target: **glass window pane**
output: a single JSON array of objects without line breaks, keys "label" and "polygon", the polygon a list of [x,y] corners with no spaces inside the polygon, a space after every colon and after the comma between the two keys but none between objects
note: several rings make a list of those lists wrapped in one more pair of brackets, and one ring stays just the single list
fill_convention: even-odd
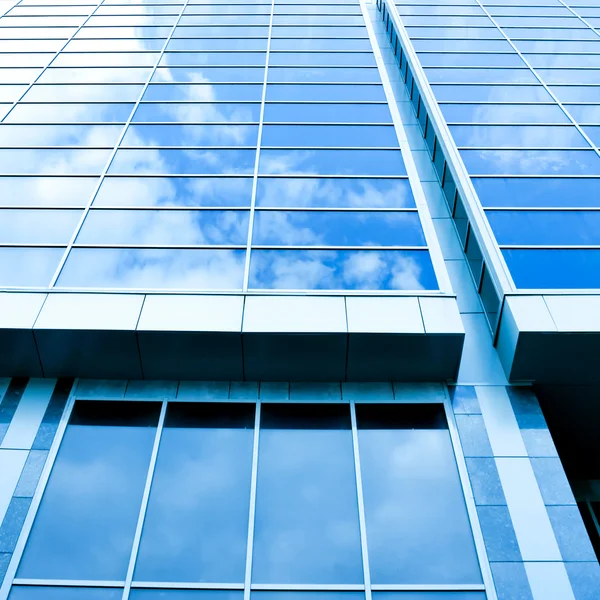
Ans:
[{"label": "glass window pane", "polygon": [[259,583],[359,583],[363,582],[354,463],[348,406],[314,405],[277,405],[263,404],[262,408],[259,450],[252,581]]},{"label": "glass window pane", "polygon": [[413,212],[338,212],[320,211],[316,212],[294,211],[258,211],[255,215],[253,235],[253,243],[260,245],[307,246],[425,246],[425,241],[418,214]]},{"label": "glass window pane", "polygon": [[162,210],[158,211],[146,210],[93,210],[87,216],[75,242],[81,244],[87,244],[180,246],[189,245],[245,245],[248,237],[248,211],[176,211]]},{"label": "glass window pane", "polygon": [[12,149],[0,149],[0,172],[4,174],[63,175],[83,174],[88,175],[100,175],[104,169],[112,150],[84,149]]},{"label": "glass window pane", "polygon": [[411,208],[416,206],[408,179],[336,179],[286,178],[259,178],[257,188],[256,205],[260,207],[318,207],[361,208]]},{"label": "glass window pane", "polygon": [[516,86],[506,85],[464,85],[436,84],[431,88],[438,101],[470,101],[493,102],[514,101],[516,97],[520,101],[527,102],[551,102],[554,100],[547,91],[540,85],[520,85]]},{"label": "glass window pane", "polygon": [[117,142],[123,129],[123,125],[63,125],[59,124],[47,125],[15,125],[1,124],[0,129],[0,145],[17,147],[22,146],[28,147],[37,146],[84,146],[112,148]]},{"label": "glass window pane", "polygon": [[353,66],[376,66],[374,54],[366,52],[362,53],[354,52],[334,53],[312,52],[271,52],[269,58],[269,66],[342,66],[346,65]]},{"label": "glass window pane", "polygon": [[201,82],[205,83],[210,82],[220,83],[241,82],[251,82],[262,83],[264,80],[264,68],[252,67],[160,67],[154,72],[151,81],[155,83],[158,82],[170,83],[177,82]]},{"label": "glass window pane", "polygon": [[268,81],[277,83],[288,82],[294,83],[309,82],[325,82],[329,83],[342,82],[355,82],[380,83],[380,77],[376,67],[353,68],[351,67],[316,67],[312,68],[290,67],[271,67],[268,71]]},{"label": "glass window pane", "polygon": [[385,101],[386,97],[383,86],[379,84],[365,84],[361,85],[341,84],[336,85],[330,84],[268,84],[266,95],[266,101],[352,101],[356,102],[365,101]]},{"label": "glass window pane", "polygon": [[109,169],[110,174],[147,174],[151,175],[166,174],[219,174],[223,173],[238,174],[252,174],[254,169],[256,150],[224,150],[206,149],[188,150],[166,149],[155,149],[133,150],[122,149],[117,151]]},{"label": "glass window pane", "polygon": [[406,290],[439,289],[428,252],[424,251],[392,250],[381,251],[369,250],[253,250],[251,255],[250,274],[250,288],[262,289],[314,290],[319,289]]},{"label": "glass window pane", "polygon": [[52,278],[64,253],[64,248],[32,248],[0,247],[0,284],[9,287],[45,287],[49,285]]},{"label": "glass window pane", "polygon": [[260,114],[260,104],[212,103],[162,103],[150,104],[139,104],[133,118],[133,122],[169,122],[173,121],[186,122],[216,122],[235,123],[258,122]]},{"label": "glass window pane", "polygon": [[[394,125],[385,126],[379,125],[268,125],[263,125],[261,142],[262,146],[323,147],[399,147]],[[0,126],[0,136],[2,131]]]},{"label": "glass window pane", "polygon": [[487,596],[484,592],[446,591],[412,591],[408,592],[373,592],[373,600],[486,600]]},{"label": "glass window pane", "polygon": [[352,175],[406,175],[406,170],[400,150],[284,150],[262,149],[260,154],[259,173],[263,174]]},{"label": "glass window pane", "polygon": [[568,123],[569,119],[558,105],[540,105],[532,104],[528,105],[478,104],[442,104],[441,108],[447,122],[466,123]]},{"label": "glass window pane", "polygon": [[129,597],[132,600],[243,600],[243,591],[207,590],[187,590],[165,589],[134,589],[131,590]]},{"label": "glass window pane", "polygon": [[134,289],[236,290],[242,289],[245,255],[244,250],[167,249],[74,248],[69,255],[57,283],[57,287],[80,287]]},{"label": "glass window pane", "polygon": [[600,207],[600,179],[594,178],[585,179],[571,178],[472,178],[475,188],[484,207]]},{"label": "glass window pane", "polygon": [[[144,581],[196,581],[243,583],[245,574],[253,442],[254,404],[170,403],[161,440],[135,572],[135,579]],[[139,597],[162,598],[155,593]]]},{"label": "glass window pane", "polygon": [[502,251],[504,257],[511,272],[517,288],[528,289],[591,289],[600,287],[600,250],[566,249],[511,249]]},{"label": "glass window pane", "polygon": [[89,200],[97,183],[97,178],[88,178],[80,177],[76,178],[56,177],[51,178],[43,177],[0,177],[0,205],[9,206],[70,206],[85,207]]},{"label": "glass window pane", "polygon": [[488,126],[464,126],[450,125],[450,130],[458,147],[472,147],[555,147],[559,148],[570,147],[584,147],[589,148],[589,144],[574,126],[552,126],[548,125],[536,126],[500,126],[496,125]]},{"label": "glass window pane", "polygon": [[134,104],[86,104],[17,104],[4,121],[15,123],[22,122],[26,123],[45,122],[59,123],[63,122],[126,122],[133,109]]},{"label": "glass window pane", "polygon": [[287,39],[283,38],[272,38],[270,50],[275,51],[285,50],[292,51],[306,51],[310,50],[331,51],[362,51],[371,52],[372,50],[369,39],[337,37],[333,36],[330,38],[318,38],[300,37]]},{"label": "glass window pane", "polygon": [[9,600],[120,600],[123,594],[123,590],[118,588],[93,588],[87,587],[83,588],[71,587],[31,586],[12,586],[9,596]]},{"label": "glass window pane", "polygon": [[600,245],[600,211],[537,211],[487,211],[486,213],[499,245]]},{"label": "glass window pane", "polygon": [[266,53],[262,52],[168,52],[163,55],[160,62],[160,66],[180,66],[193,65],[232,66],[236,65],[253,66],[264,66],[266,61]]},{"label": "glass window pane", "polygon": [[123,67],[118,68],[100,67],[91,68],[75,67],[67,68],[50,68],[45,71],[36,82],[39,83],[69,83],[73,84],[84,83],[145,83],[148,79],[151,73],[151,68],[145,68]]},{"label": "glass window pane", "polygon": [[489,150],[461,150],[460,154],[470,174],[520,174],[527,175],[546,174],[559,176],[564,175],[571,175],[600,174],[600,161],[595,152],[583,150]]},{"label": "glass window pane", "polygon": [[146,90],[143,101],[188,101],[203,102],[226,101],[260,102],[262,95],[262,84],[216,84],[212,85],[204,84],[150,84]]},{"label": "glass window pane", "polygon": [[360,405],[356,407],[367,533],[372,580],[374,584],[460,584],[481,582],[481,575],[451,441],[445,418],[443,406],[434,404]]},{"label": "glass window pane", "polygon": [[143,85],[113,84],[81,84],[77,85],[51,84],[44,85],[33,85],[21,102],[136,102],[143,88]]},{"label": "glass window pane", "polygon": [[264,122],[318,122],[381,123],[391,123],[391,115],[387,104],[305,104],[283,103],[266,103],[264,113]]},{"label": "glass window pane", "polygon": [[0,209],[0,241],[4,244],[25,244],[29,243],[40,244],[68,244],[82,213],[80,210],[47,210],[25,209]]},{"label": "glass window pane", "polygon": [[529,69],[516,69],[500,68],[492,69],[474,68],[470,69],[464,68],[425,68],[424,70],[430,82],[475,83],[530,83],[535,84],[539,82]]},{"label": "glass window pane", "polygon": [[[122,146],[186,146],[190,147],[197,146],[256,146],[258,135],[258,125],[138,125],[134,124],[129,126],[122,142]],[[0,126],[0,140],[2,131]]]},{"label": "glass window pane", "polygon": [[[222,178],[202,177],[174,177],[170,178],[158,177],[107,177],[103,181],[93,203],[93,207],[123,206],[167,207],[172,206],[206,206],[249,207],[251,202],[252,186],[252,179],[241,177]],[[2,182],[0,178],[0,191],[2,188]]]},{"label": "glass window pane", "polygon": [[255,591],[251,593],[251,600],[364,600],[365,596],[363,592],[319,591],[274,592],[263,592]]},{"label": "glass window pane", "polygon": [[73,411],[22,558],[18,570],[18,577],[27,578],[113,580],[124,580],[127,569],[150,459],[160,407],[160,403],[90,402],[78,402]]}]

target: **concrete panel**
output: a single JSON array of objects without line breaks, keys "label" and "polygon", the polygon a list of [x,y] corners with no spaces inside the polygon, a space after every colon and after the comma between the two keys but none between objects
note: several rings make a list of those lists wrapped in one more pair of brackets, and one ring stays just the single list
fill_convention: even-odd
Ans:
[{"label": "concrete panel", "polygon": [[348,328],[349,333],[425,333],[418,297],[347,297],[346,301]]}]

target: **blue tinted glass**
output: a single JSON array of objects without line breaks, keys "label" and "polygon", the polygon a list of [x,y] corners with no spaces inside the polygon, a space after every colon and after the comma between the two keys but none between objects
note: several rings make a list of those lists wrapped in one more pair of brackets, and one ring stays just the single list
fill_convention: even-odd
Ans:
[{"label": "blue tinted glass", "polygon": [[210,53],[204,52],[169,52],[164,54],[160,62],[160,66],[168,66],[205,65],[226,66],[231,65],[264,66],[266,61],[266,53],[262,52],[214,52]]},{"label": "blue tinted glass", "polygon": [[263,146],[330,147],[398,147],[398,139],[393,125],[386,126],[378,125],[263,125],[261,142]]},{"label": "blue tinted glass", "polygon": [[[449,433],[446,427],[429,423],[403,423],[405,405],[399,405],[400,409],[381,405],[358,405],[357,410],[359,444],[365,506],[366,527],[371,575],[374,584],[450,584],[481,583],[481,578],[475,548]],[[398,413],[399,423],[390,423],[393,411]]]},{"label": "blue tinted glass", "polygon": [[36,83],[66,83],[75,84],[84,83],[88,84],[97,83],[145,83],[151,74],[152,68],[119,67],[121,68],[109,67],[97,67],[93,68],[75,67],[70,67],[66,68],[49,68],[43,72]]},{"label": "blue tinted glass", "polygon": [[264,113],[264,122],[362,122],[366,123],[391,122],[391,116],[387,104],[320,104],[266,103]]},{"label": "blue tinted glass", "polygon": [[486,16],[482,14],[481,16],[474,16],[468,15],[464,16],[442,15],[425,15],[407,16],[402,19],[403,23],[407,26],[433,26],[456,27],[494,27],[492,21]]},{"label": "blue tinted glass", "polygon": [[589,147],[588,143],[574,126],[493,126],[450,126],[450,130],[453,136],[457,146],[486,147]]},{"label": "blue tinted glass", "polygon": [[284,174],[363,175],[405,175],[406,171],[400,150],[280,150],[262,149],[260,155],[259,173],[264,174]]},{"label": "blue tinted glass", "polygon": [[262,95],[262,84],[219,84],[215,85],[203,84],[150,84],[143,97],[143,101],[188,101],[203,102],[220,101],[237,101],[260,102]]},{"label": "blue tinted glass", "polygon": [[461,5],[451,6],[411,5],[403,5],[398,2],[398,13],[401,15],[484,15],[483,10],[477,6],[465,6]]},{"label": "blue tinted glass", "polygon": [[173,33],[173,38],[194,38],[217,37],[225,37],[229,36],[234,37],[267,37],[269,28],[265,26],[247,26],[238,28],[234,28],[226,26],[178,26]]},{"label": "blue tinted glass", "polygon": [[582,69],[537,69],[538,73],[545,83],[550,84],[570,83],[581,84],[600,84],[600,69],[590,69],[586,70]]},{"label": "blue tinted glass", "polygon": [[566,108],[577,122],[582,123],[600,124],[600,105],[575,105],[571,104]]},{"label": "blue tinted glass", "polygon": [[251,255],[250,274],[250,287],[258,289],[324,289],[403,290],[437,289],[437,283],[429,255],[426,251],[405,251],[345,250],[341,251],[321,250],[253,250]]},{"label": "blue tinted glass", "polygon": [[83,149],[16,149],[0,149],[0,172],[4,174],[33,174],[60,175],[83,174],[98,175],[102,173],[111,153],[111,150]]},{"label": "blue tinted glass", "polygon": [[480,123],[568,123],[569,119],[558,105],[522,105],[514,104],[510,105],[500,104],[442,104],[441,109],[447,121],[461,123],[467,122]]},{"label": "blue tinted glass", "polygon": [[276,14],[273,18],[273,25],[329,25],[363,25],[364,21],[361,15],[282,15]]},{"label": "blue tinted glass", "polygon": [[415,50],[419,52],[428,51],[443,51],[447,50],[456,52],[463,51],[472,51],[472,50],[484,52],[488,51],[507,52],[511,52],[513,49],[509,42],[501,39],[413,39],[412,42]]},{"label": "blue tinted glass", "polygon": [[600,288],[600,250],[565,249],[561,250],[548,249],[540,250],[503,250],[502,252],[515,282],[517,288],[542,289],[546,288],[561,289],[583,289]]},{"label": "blue tinted glass", "polygon": [[18,286],[47,287],[64,252],[64,248],[29,248],[1,247],[0,252],[0,279],[1,285],[9,287]]},{"label": "blue tinted glass", "polygon": [[551,40],[535,40],[518,40],[514,41],[516,48],[522,52],[540,53],[547,52],[552,53],[559,52],[597,52],[599,48],[597,41],[573,41],[553,39]]},{"label": "blue tinted glass", "polygon": [[243,600],[243,591],[209,590],[188,590],[166,589],[131,589],[129,597],[132,600]]},{"label": "blue tinted glass", "polygon": [[[258,133],[258,125],[130,125],[122,142],[122,146],[256,146]],[[0,135],[3,130],[0,126]]]},{"label": "blue tinted glass", "polygon": [[[168,408],[166,424],[162,436],[135,573],[135,579],[145,581],[198,581],[243,583],[245,572],[252,462],[254,405],[172,404]],[[233,418],[241,414],[245,418],[238,422]],[[222,422],[216,421],[220,415]]]},{"label": "blue tinted glass", "polygon": [[287,50],[295,51],[308,50],[331,51],[363,51],[370,52],[372,50],[369,38],[347,38],[341,37],[337,38],[334,36],[330,38],[307,38],[309,37],[288,39],[282,38],[272,38],[270,47],[272,51]]},{"label": "blue tinted glass", "polygon": [[472,174],[519,174],[528,175],[544,174],[553,175],[600,174],[600,161],[595,152],[582,150],[555,151],[547,150],[528,151],[510,150],[462,150],[460,153],[468,170]]},{"label": "blue tinted glass", "polygon": [[417,212],[333,212],[322,211],[314,212],[292,211],[258,211],[255,215],[253,235],[253,243],[263,245],[306,246],[425,246],[425,240]]},{"label": "blue tinted glass", "polygon": [[596,126],[587,126],[582,128],[586,134],[591,140],[593,144],[597,146],[600,145],[600,127]]},{"label": "blue tinted glass", "polygon": [[[135,415],[127,413],[124,404],[110,403],[110,407],[102,409],[104,419],[97,420],[93,408],[76,406],[66,431],[18,570],[18,576],[28,578],[110,580],[124,580],[128,565],[150,459],[160,407],[150,404],[136,405],[136,411],[144,407],[144,423],[137,422]],[[107,409],[116,417],[111,422]]]},{"label": "blue tinted glass", "polygon": [[488,101],[492,102],[513,101],[517,99],[524,102],[552,102],[553,98],[550,95],[541,85],[535,86],[531,86],[521,85],[517,86],[501,85],[456,85],[434,84],[432,89],[438,101]]},{"label": "blue tinted glass", "polygon": [[177,206],[250,206],[252,190],[252,179],[240,177],[231,178],[191,177],[168,178],[150,177],[137,178],[129,177],[123,177],[113,178],[109,177],[104,179],[100,188],[94,200],[94,207],[103,206],[144,206],[148,207]]},{"label": "blue tinted glass", "polygon": [[487,211],[486,213],[499,245],[600,245],[600,211],[537,211]]},{"label": "blue tinted glass", "polygon": [[413,591],[409,592],[373,592],[373,600],[486,600],[487,597],[484,592],[442,591],[432,591],[420,592]]},{"label": "blue tinted glass", "polygon": [[574,67],[578,68],[589,67],[600,67],[600,55],[595,55],[591,54],[587,55],[582,54],[576,55],[556,54],[558,55],[546,54],[529,54],[524,56],[534,68],[539,67]]},{"label": "blue tinted glass", "polygon": [[133,122],[168,122],[172,121],[189,122],[242,122],[258,122],[260,113],[260,104],[212,103],[179,103],[149,104],[139,104],[133,118]]},{"label": "blue tinted glass", "polygon": [[431,38],[435,39],[446,38],[471,39],[487,39],[498,40],[502,39],[502,35],[498,29],[489,27],[452,27],[448,28],[438,27],[423,27],[411,26],[406,28],[411,38]]},{"label": "blue tinted glass", "polygon": [[556,95],[559,101],[564,102],[600,102],[600,86],[552,86],[551,88],[552,92]]},{"label": "blue tinted glass", "polygon": [[316,591],[278,592],[261,592],[255,591],[251,593],[251,600],[364,600],[365,596],[363,592],[344,592],[336,591],[332,592]]},{"label": "blue tinted glass", "polygon": [[302,38],[320,37],[331,38],[342,37],[355,38],[368,38],[367,28],[362,26],[281,26],[272,26],[272,37],[287,38],[293,37]]},{"label": "blue tinted glass", "polygon": [[268,82],[313,82],[317,83],[322,82],[356,82],[379,83],[380,79],[378,71],[376,67],[365,67],[361,68],[343,67],[316,67],[312,68],[290,67],[271,67],[268,71]]},{"label": "blue tinted glass", "polygon": [[177,82],[204,83],[214,82],[216,83],[243,82],[262,83],[264,79],[264,68],[252,67],[161,67],[156,70],[150,81],[169,83]]},{"label": "blue tinted glass", "polygon": [[600,179],[558,178],[472,178],[473,184],[484,207],[600,207]]},{"label": "blue tinted glass", "polygon": [[346,65],[353,66],[376,66],[374,54],[366,52],[361,53],[353,52],[339,52],[335,53],[315,52],[271,52],[269,58],[269,66],[342,66]]},{"label": "blue tinted glass", "polygon": [[126,122],[133,109],[134,104],[17,104],[4,121],[13,123],[26,122]]},{"label": "blue tinted glass", "polygon": [[229,14],[225,15],[183,15],[178,25],[229,25],[233,26],[244,25],[269,25],[269,15],[235,15]]},{"label": "blue tinted glass", "polygon": [[280,178],[259,178],[258,183],[256,201],[257,206],[276,207],[313,207],[368,208],[411,208],[416,206],[408,179],[326,179],[296,178],[292,179]]},{"label": "blue tinted glass", "polygon": [[24,209],[0,209],[0,242],[11,244],[25,244],[29,243],[40,244],[68,244],[82,213],[80,210],[46,210]]},{"label": "blue tinted glass", "polygon": [[256,50],[266,50],[267,46],[267,37],[262,38],[209,38],[193,37],[185,39],[179,39],[173,38],[168,42],[167,50],[195,50],[200,51],[223,50],[241,50],[245,51]]},{"label": "blue tinted glass", "polygon": [[85,207],[90,198],[98,180],[94,178],[67,178],[55,177],[51,178],[37,177],[0,177],[0,206],[74,206]]},{"label": "blue tinted glass", "polygon": [[419,59],[422,66],[484,66],[507,67],[525,67],[524,63],[517,53],[508,54],[485,54],[469,53],[461,54],[447,52],[449,53],[419,53]]},{"label": "blue tinted glass", "polygon": [[536,84],[538,82],[533,73],[527,69],[516,69],[498,68],[494,69],[472,68],[425,68],[424,70],[429,81],[433,82],[480,83],[529,83]]},{"label": "blue tinted glass", "polygon": [[77,243],[86,244],[135,245],[168,245],[172,246],[185,245],[245,245],[248,237],[248,211],[173,211],[163,210],[159,211],[143,210],[94,210],[88,214],[77,238]]},{"label": "blue tinted glass", "polygon": [[[311,429],[294,414],[277,415],[281,420],[265,427],[265,418],[286,410],[282,405],[264,404],[259,448],[252,580],[258,583],[291,583],[334,584],[363,583],[354,460],[348,406],[339,406],[340,413],[345,411],[348,423],[343,429],[330,429],[312,414],[313,424]],[[300,405],[312,412],[316,409],[311,405]]]},{"label": "blue tinted glass", "polygon": [[109,174],[195,174],[246,173],[250,174],[254,171],[255,155],[255,150],[200,150],[171,150],[167,149],[157,150],[121,150],[117,151],[109,169]]},{"label": "blue tinted glass", "polygon": [[109,102],[113,101],[126,102],[136,102],[143,88],[143,85],[128,85],[124,84],[118,85],[102,84],[104,85],[92,84],[88,85],[82,84],[76,85],[34,85],[27,93],[23,100],[27,102]]},{"label": "blue tinted glass", "polygon": [[118,140],[123,129],[122,125],[2,125],[0,127],[0,145],[5,146],[77,146],[114,147]]},{"label": "blue tinted glass", "polygon": [[386,98],[383,86],[378,84],[366,84],[360,85],[340,84],[336,85],[330,84],[302,84],[298,85],[290,84],[270,84],[267,86],[266,101],[333,101],[337,100],[358,102],[363,101],[385,101]]},{"label": "blue tinted glass", "polygon": [[65,587],[29,586],[13,586],[9,595],[9,600],[121,600],[123,592],[120,588],[87,588]]},{"label": "blue tinted glass", "polygon": [[71,251],[57,282],[57,287],[80,287],[148,289],[225,290],[242,289],[245,252],[240,250],[217,250],[171,249],[164,250],[104,248],[100,249],[76,248]]}]

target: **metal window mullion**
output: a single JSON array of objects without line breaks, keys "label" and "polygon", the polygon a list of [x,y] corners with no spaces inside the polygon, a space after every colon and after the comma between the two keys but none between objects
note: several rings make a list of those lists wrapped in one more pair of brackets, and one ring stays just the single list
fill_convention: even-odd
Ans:
[{"label": "metal window mullion", "polygon": [[[255,163],[253,175],[253,185],[251,195],[250,210],[248,228],[248,232],[242,289],[243,293],[248,290],[251,251],[255,212],[260,156],[266,97],[268,82],[269,59],[271,46],[274,11],[275,0],[271,0],[271,4],[267,38],[267,46],[265,56],[265,62],[263,83],[256,148]],[[245,593],[245,600],[249,600],[249,595],[246,599],[246,594],[249,594],[249,581]]]},{"label": "metal window mullion", "polygon": [[105,0],[99,0],[95,7],[93,9],[87,16],[82,23],[64,43],[60,49],[54,53],[54,55],[48,64],[42,69],[38,75],[32,82],[28,84],[24,92],[20,95],[18,99],[13,102],[11,107],[7,113],[0,119],[0,123],[4,122],[5,120],[15,107],[38,81],[58,56],[80,31],[103,3]]},{"label": "metal window mullion", "polygon": [[250,600],[254,536],[257,483],[258,457],[260,432],[261,412],[261,403],[260,399],[256,401],[254,431],[251,478],[247,544],[247,548],[245,572],[244,583],[244,600]]},{"label": "metal window mullion", "polygon": [[[182,15],[190,0],[186,0],[182,6],[178,17],[165,41],[161,50],[158,54],[157,60],[141,90],[137,100],[134,104],[128,119],[108,158],[107,162],[102,172],[78,223],[63,255],[48,286],[50,288],[54,287],[75,241],[81,229],[93,202],[106,176],[110,166],[118,150],[136,111],[155,73],[169,43],[177,27]],[[100,3],[96,8],[100,7]]]},{"label": "metal window mullion", "polygon": [[75,393],[79,380],[75,378],[69,397],[65,406],[53,441],[32,499],[31,504],[20,533],[0,590],[0,600],[7,600],[18,566],[23,554],[27,540],[33,526],[34,521],[59,451],[75,401]]},{"label": "metal window mullion", "polygon": [[498,600],[492,576],[491,569],[479,520],[465,459],[460,440],[447,385],[444,382],[444,407],[448,428],[464,499],[474,540],[479,564],[488,600]]},{"label": "metal window mullion", "polygon": [[558,0],[561,5],[562,5],[569,11],[578,19],[594,32],[594,34],[600,37],[600,32],[599,32],[589,24],[587,20],[576,12],[575,10],[568,5],[562,0]]},{"label": "metal window mullion", "polygon": [[122,600],[128,599],[139,549],[145,518],[149,501],[149,497],[155,472],[158,452],[162,435],[164,428],[164,424],[168,402],[165,399],[162,404],[149,465],[139,513],[131,551],[130,558],[123,590]]},{"label": "metal window mullion", "polygon": [[358,508],[362,556],[363,564],[363,574],[366,600],[372,600],[372,592],[370,568],[368,553],[368,543],[367,538],[363,488],[360,459],[357,423],[355,407],[355,402],[351,399],[350,404],[351,422],[353,449]]}]

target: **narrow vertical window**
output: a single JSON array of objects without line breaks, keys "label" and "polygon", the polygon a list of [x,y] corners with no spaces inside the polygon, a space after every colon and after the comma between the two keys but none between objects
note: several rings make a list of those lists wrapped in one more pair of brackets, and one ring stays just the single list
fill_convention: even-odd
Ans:
[{"label": "narrow vertical window", "polygon": [[341,584],[362,583],[363,579],[355,473],[349,410],[347,406],[306,404],[302,405],[262,404],[258,467],[254,549],[253,560],[253,581],[258,583],[321,584]]},{"label": "narrow vertical window", "polygon": [[234,583],[243,583],[245,571],[255,410],[255,404],[203,403],[169,403],[156,464],[134,577],[135,580]]},{"label": "narrow vertical window", "polygon": [[465,503],[443,407],[436,404],[401,404],[397,405],[356,405],[357,420],[371,578],[374,584],[474,584],[482,581]]},{"label": "narrow vertical window", "polygon": [[[17,573],[19,578],[93,580],[125,580],[160,411],[160,403],[132,402],[97,402],[81,401],[76,403],[68,425]],[[104,591],[95,592],[100,598]]]}]

